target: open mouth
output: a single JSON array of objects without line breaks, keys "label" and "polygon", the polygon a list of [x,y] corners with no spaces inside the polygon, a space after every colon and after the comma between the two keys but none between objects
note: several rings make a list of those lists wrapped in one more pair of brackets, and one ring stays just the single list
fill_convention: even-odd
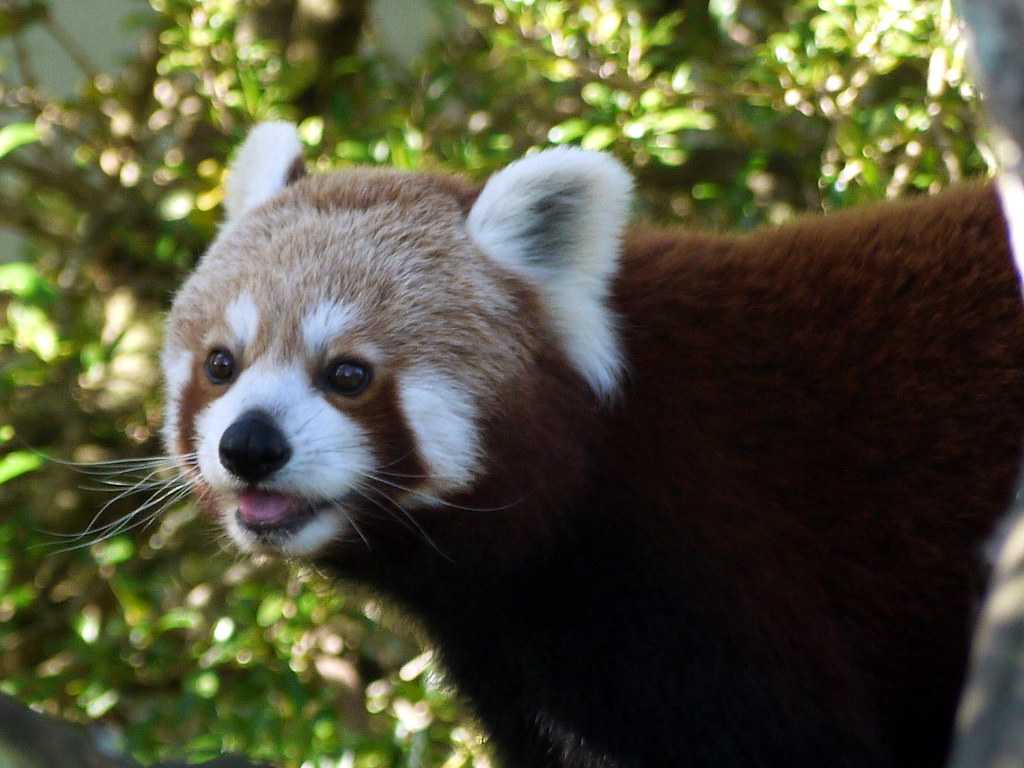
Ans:
[{"label": "open mouth", "polygon": [[280,540],[295,533],[316,516],[318,512],[332,505],[328,502],[314,503],[289,495],[267,491],[247,490],[238,495],[238,507],[235,514],[240,526],[262,540]]},{"label": "open mouth", "polygon": [[343,541],[350,526],[346,499],[311,499],[284,493],[250,488],[237,494],[231,518],[225,527],[243,551],[299,557],[311,557],[320,553],[334,541]]}]

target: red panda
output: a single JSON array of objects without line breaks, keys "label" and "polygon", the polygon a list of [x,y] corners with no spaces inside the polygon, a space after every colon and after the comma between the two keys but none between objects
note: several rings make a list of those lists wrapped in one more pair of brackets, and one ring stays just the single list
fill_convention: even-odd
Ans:
[{"label": "red panda", "polygon": [[494,175],[482,188],[455,177],[366,169],[305,176],[294,128],[276,122],[256,128],[240,150],[229,176],[225,226],[173,301],[163,356],[167,401],[165,443],[193,479],[197,497],[242,549],[302,558],[382,592],[424,626],[456,686],[474,707],[506,768],[622,768],[628,766],[940,766],[965,666],[972,601],[985,572],[980,550],[1010,499],[1024,435],[1024,331],[1020,293],[997,196],[990,184],[967,185],[933,197],[892,202],[738,236],[628,227],[632,180],[620,163],[603,154],[562,148],[530,155]]}]

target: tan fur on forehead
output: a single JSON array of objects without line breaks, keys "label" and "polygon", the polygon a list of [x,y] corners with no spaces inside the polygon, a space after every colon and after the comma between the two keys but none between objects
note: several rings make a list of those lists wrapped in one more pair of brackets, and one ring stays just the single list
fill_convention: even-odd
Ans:
[{"label": "tan fur on forehead", "polygon": [[244,350],[247,361],[266,353],[285,360],[303,354],[302,321],[325,301],[343,305],[353,314],[341,344],[367,344],[382,350],[390,364],[402,367],[426,362],[436,369],[459,373],[459,378],[473,389],[493,386],[532,355],[526,347],[537,342],[531,317],[538,309],[522,282],[480,254],[466,232],[465,217],[478,188],[458,178],[368,169],[359,169],[304,178],[224,229],[177,296],[169,328],[178,345],[195,350],[196,343],[222,322],[225,306],[245,293],[252,297],[261,317],[253,349]]},{"label": "tan fur on forehead", "polygon": [[412,173],[386,169],[357,168],[341,172],[307,177],[276,199],[276,204],[286,204],[289,199],[299,197],[323,210],[347,209],[352,210],[365,209],[384,204],[396,204],[415,212],[428,214],[438,205],[449,207],[454,203],[463,215],[467,214],[480,192],[480,186],[458,176]]}]

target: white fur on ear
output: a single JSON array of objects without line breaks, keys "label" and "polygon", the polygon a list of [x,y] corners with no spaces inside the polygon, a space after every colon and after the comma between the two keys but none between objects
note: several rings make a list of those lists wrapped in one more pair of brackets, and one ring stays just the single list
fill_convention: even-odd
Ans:
[{"label": "white fur on ear", "polygon": [[468,231],[480,247],[495,260],[531,281],[540,291],[555,322],[567,356],[599,396],[608,396],[615,392],[623,366],[615,316],[606,301],[618,264],[622,238],[632,199],[632,177],[619,161],[607,154],[571,148],[555,148],[519,160],[491,177],[471,210],[467,222]]},{"label": "white fur on ear", "polygon": [[1024,279],[1024,183],[1021,176],[1015,173],[1008,171],[1001,174],[998,178],[998,187],[1004,216],[1007,222],[1011,247],[1016,264],[1019,278]]},{"label": "white fur on ear", "polygon": [[295,125],[285,122],[266,122],[258,125],[252,129],[238,151],[230,167],[226,187],[225,207],[228,221],[234,220],[252,208],[261,204],[282,190],[289,182],[298,162],[302,161],[302,148]]}]

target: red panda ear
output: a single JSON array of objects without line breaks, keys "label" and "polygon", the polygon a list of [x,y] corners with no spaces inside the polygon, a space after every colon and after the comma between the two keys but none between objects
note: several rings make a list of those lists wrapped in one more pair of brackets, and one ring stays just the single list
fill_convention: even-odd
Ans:
[{"label": "red panda ear", "polygon": [[230,167],[226,187],[225,206],[229,222],[272,197],[285,187],[305,174],[302,149],[295,126],[285,122],[267,122],[253,128],[239,149]]},{"label": "red panda ear", "polygon": [[612,155],[571,148],[558,148],[534,154],[508,166],[490,178],[468,215],[467,229],[481,249],[492,258],[532,282],[546,301],[568,356],[598,395],[605,396],[615,391],[622,364],[615,319],[606,299],[617,269],[622,237],[632,201],[632,177]]}]

